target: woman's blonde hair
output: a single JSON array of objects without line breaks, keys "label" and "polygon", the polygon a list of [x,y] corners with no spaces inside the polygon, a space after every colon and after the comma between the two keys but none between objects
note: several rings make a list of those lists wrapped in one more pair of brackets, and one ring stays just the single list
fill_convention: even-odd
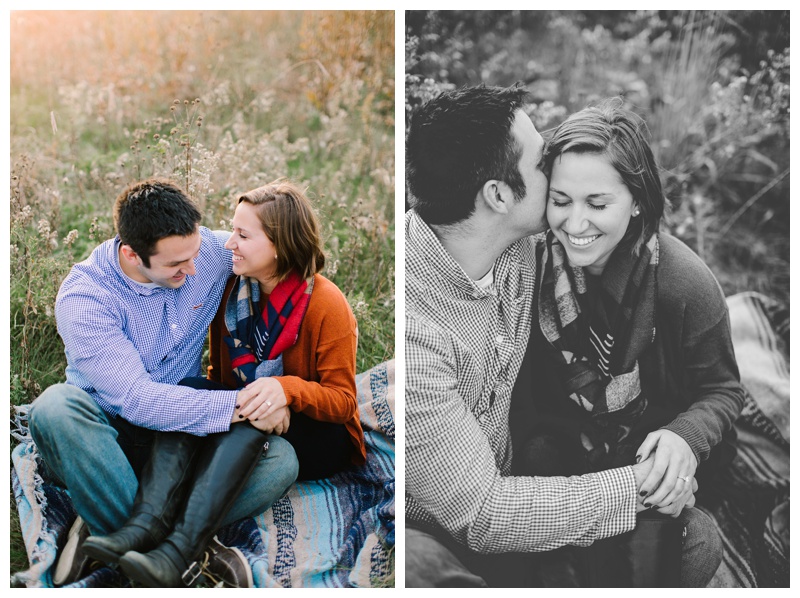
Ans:
[{"label": "woman's blonde hair", "polygon": [[309,199],[300,187],[285,179],[279,179],[263,186],[249,191],[238,197],[237,204],[247,202],[255,207],[265,232],[275,247],[277,255],[276,279],[283,281],[292,271],[296,271],[302,278],[308,278],[324,269],[325,257],[322,247],[319,222]]}]

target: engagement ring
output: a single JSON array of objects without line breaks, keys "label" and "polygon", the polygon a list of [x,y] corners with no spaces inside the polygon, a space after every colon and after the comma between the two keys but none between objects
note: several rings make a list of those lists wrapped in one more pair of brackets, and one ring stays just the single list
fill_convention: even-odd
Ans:
[{"label": "engagement ring", "polygon": [[678,476],[679,481],[680,480],[688,483],[690,479],[690,477],[688,476]]}]

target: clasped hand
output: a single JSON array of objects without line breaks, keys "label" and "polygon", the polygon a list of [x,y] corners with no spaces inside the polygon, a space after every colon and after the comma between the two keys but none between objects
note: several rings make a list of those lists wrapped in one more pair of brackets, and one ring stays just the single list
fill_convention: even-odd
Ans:
[{"label": "clasped hand", "polygon": [[289,429],[290,413],[285,394],[281,385],[275,378],[265,377],[257,379],[238,392],[234,419],[248,419],[253,426],[266,432],[281,435]]},{"label": "clasped hand", "polygon": [[650,508],[676,518],[686,506],[690,508],[696,504],[694,494],[698,487],[694,476],[697,466],[697,460],[689,446],[683,438],[669,430],[661,429],[649,434],[637,451],[640,471],[645,471],[644,479],[638,487],[640,510]]}]

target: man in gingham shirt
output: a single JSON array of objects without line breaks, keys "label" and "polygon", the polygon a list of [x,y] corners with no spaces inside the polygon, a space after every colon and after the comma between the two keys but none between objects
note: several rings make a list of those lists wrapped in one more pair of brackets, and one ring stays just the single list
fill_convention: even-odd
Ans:
[{"label": "man in gingham shirt", "polygon": [[[227,280],[232,271],[232,254],[223,247],[228,233],[216,233],[198,225],[202,215],[178,187],[166,181],[153,179],[129,185],[116,199],[114,213],[118,236],[99,245],[86,260],[74,266],[62,284],[55,304],[57,325],[67,356],[66,383],[51,386],[31,404],[30,431],[48,470],[67,487],[76,510],[93,535],[106,535],[122,527],[130,513],[138,487],[137,477],[149,456],[154,430],[187,432],[198,437],[228,430],[234,422],[245,421],[238,413],[248,400],[259,400],[252,391],[202,390],[176,385],[185,378],[200,376],[202,351],[208,327],[216,312]],[[269,447],[227,516],[227,522],[258,513],[277,500],[297,474],[295,453],[283,438],[269,434]],[[76,559],[70,566],[78,576],[81,562],[78,519],[56,570],[66,570],[63,560]],[[267,432],[278,431],[281,415],[252,424]]]},{"label": "man in gingham shirt", "polygon": [[588,545],[595,540],[632,530],[638,509],[637,490],[652,465],[648,463],[576,477],[509,477],[511,450],[508,419],[511,394],[529,338],[536,264],[530,235],[545,230],[545,204],[548,182],[540,167],[544,141],[522,108],[529,99],[524,89],[479,87],[443,93],[414,112],[406,142],[407,185],[412,208],[405,217],[406,253],[406,585],[463,587],[501,584],[504,568],[492,553],[523,553],[551,550],[567,544]]}]

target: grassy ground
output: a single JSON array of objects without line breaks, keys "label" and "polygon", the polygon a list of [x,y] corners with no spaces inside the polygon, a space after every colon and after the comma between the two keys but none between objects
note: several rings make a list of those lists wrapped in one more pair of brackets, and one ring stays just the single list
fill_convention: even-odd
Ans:
[{"label": "grassy ground", "polygon": [[[74,262],[84,259],[96,244],[114,235],[110,209],[118,192],[129,182],[154,175],[172,178],[198,200],[207,227],[228,228],[236,195],[284,175],[307,186],[322,221],[327,255],[326,274],[347,296],[359,324],[358,372],[394,357],[394,17],[392,12],[16,12],[11,14],[11,177],[10,192],[11,405],[30,403],[46,386],[64,379],[65,360],[52,312],[59,284]],[[12,514],[12,572],[22,567],[17,523]]]}]

